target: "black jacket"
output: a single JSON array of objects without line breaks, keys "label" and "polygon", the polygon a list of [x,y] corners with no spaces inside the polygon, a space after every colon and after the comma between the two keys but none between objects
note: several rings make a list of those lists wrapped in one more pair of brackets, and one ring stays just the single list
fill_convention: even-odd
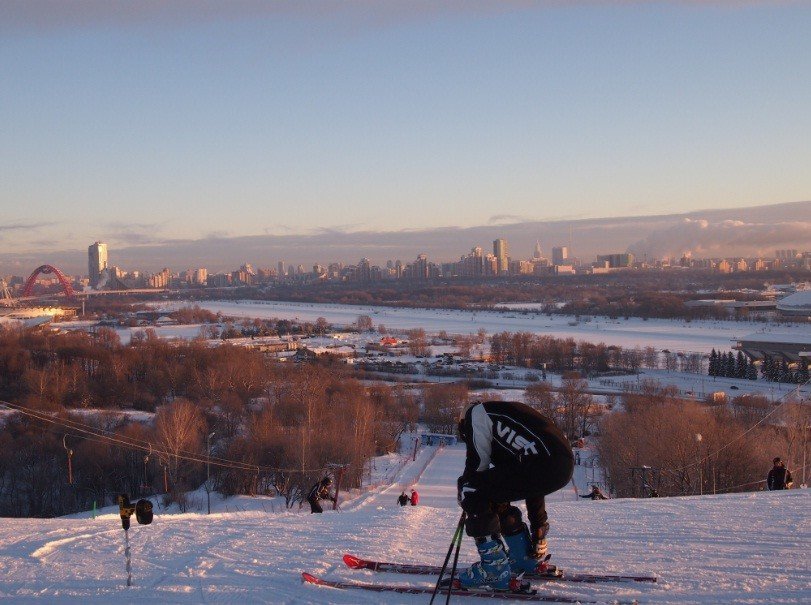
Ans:
[{"label": "black jacket", "polygon": [[550,419],[524,404],[516,402],[492,401],[471,405],[460,424],[460,435],[467,445],[467,451],[464,474],[487,470],[491,465],[496,468],[518,464],[543,464],[553,458],[566,457],[573,459],[572,449],[566,437]]},{"label": "black jacket", "polygon": [[307,496],[307,501],[315,501],[323,499],[333,500],[333,499],[329,492],[331,483],[322,480],[313,485]]},{"label": "black jacket", "polygon": [[793,481],[791,474],[784,466],[775,466],[769,471],[767,479],[767,485],[769,490],[780,490],[787,489],[788,487]]}]

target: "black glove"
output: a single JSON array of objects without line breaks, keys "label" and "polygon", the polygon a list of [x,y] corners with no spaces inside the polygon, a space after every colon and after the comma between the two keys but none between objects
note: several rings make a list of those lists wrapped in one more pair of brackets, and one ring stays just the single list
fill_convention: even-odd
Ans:
[{"label": "black glove", "polygon": [[465,510],[467,510],[466,505],[470,496],[476,492],[476,488],[472,486],[471,482],[463,475],[457,479],[457,500],[460,506]]}]

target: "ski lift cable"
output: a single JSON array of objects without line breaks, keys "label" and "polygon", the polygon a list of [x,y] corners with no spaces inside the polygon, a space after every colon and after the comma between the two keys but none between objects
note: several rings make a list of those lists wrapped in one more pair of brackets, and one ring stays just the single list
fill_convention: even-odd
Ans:
[{"label": "ski lift cable", "polygon": [[[83,434],[95,435],[109,442],[113,442],[123,446],[150,452],[153,450],[151,442],[136,439],[119,435],[109,435],[105,430],[73,420],[67,419],[59,420],[48,414],[17,404],[11,404],[7,402],[0,402],[3,405],[21,413],[40,420],[63,426]],[[204,462],[208,460],[195,452],[180,450],[175,453],[157,449],[157,454],[168,455],[197,462]],[[210,461],[214,464],[247,470],[253,470],[255,465],[211,456]],[[288,469],[265,467],[270,469],[283,471]],[[319,469],[305,469],[309,470],[321,470]]]},{"label": "ski lift cable", "polygon": [[803,383],[797,385],[795,389],[783,394],[778,400],[780,403],[767,413],[760,420],[736,437],[732,439],[716,450],[709,453],[697,461],[676,469],[662,469],[668,472],[677,473],[700,465],[723,451],[748,434],[760,425],[773,414],[789,402],[788,396],[795,392],[798,392],[800,388],[806,386],[811,383],[811,378]]},{"label": "ski lift cable", "polygon": [[[109,443],[115,443],[122,446],[149,452],[152,448],[150,442],[120,435],[110,435],[107,431],[79,422],[67,419],[58,419],[51,415],[16,404],[10,404],[6,402],[0,402],[7,407],[30,417],[59,426],[63,426],[82,435],[93,435]],[[182,450],[171,452],[164,450],[156,450],[157,455],[170,456],[196,462],[205,462],[207,459],[193,452]],[[252,470],[255,466],[240,462],[215,457],[211,457],[211,464],[223,466],[228,465],[235,468],[242,468],[246,470]]]},{"label": "ski lift cable", "polygon": [[[112,436],[102,429],[71,420],[60,419],[53,416],[18,404],[14,404],[4,401],[0,401],[0,405],[29,417],[69,429],[78,433],[84,438],[92,441],[118,445],[120,447],[145,451],[151,451],[159,456],[173,457],[177,459],[204,464],[208,462],[212,465],[236,470],[253,471],[257,470],[257,465],[229,459],[216,457],[208,457],[184,450],[180,450],[176,453],[159,449],[153,449],[151,443],[120,435]],[[260,465],[260,470],[290,473],[306,473],[323,471],[323,467],[313,468],[288,468]]]}]

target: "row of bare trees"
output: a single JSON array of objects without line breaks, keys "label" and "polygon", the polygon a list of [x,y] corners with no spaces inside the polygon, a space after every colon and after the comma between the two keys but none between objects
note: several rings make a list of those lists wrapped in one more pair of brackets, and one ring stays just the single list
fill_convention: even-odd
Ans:
[{"label": "row of bare trees", "polygon": [[[618,496],[644,495],[654,488],[660,495],[681,495],[762,489],[773,457],[781,456],[792,469],[801,469],[809,459],[809,438],[811,434],[811,409],[801,402],[788,402],[779,407],[760,396],[744,396],[736,398],[729,404],[709,406],[679,399],[673,390],[650,383],[640,392],[623,396],[623,409],[601,418],[597,448],[611,490]],[[648,472],[643,475],[638,471],[644,467]]]},{"label": "row of bare trees", "polygon": [[[125,347],[113,340],[79,334],[56,334],[14,330],[0,332],[0,387],[4,399],[23,410],[5,417],[5,429],[0,435],[0,516],[54,516],[109,503],[121,491],[136,495],[168,492],[167,500],[185,506],[182,494],[203,484],[209,461],[212,479],[207,486],[226,493],[282,494],[290,506],[333,465],[345,466],[344,487],[359,486],[372,456],[395,450],[401,431],[418,420],[418,398],[406,388],[361,384],[340,364],[285,364],[268,360],[259,352],[228,346],[210,348],[199,342],[170,344],[148,336]],[[120,412],[130,408],[148,411],[136,417]],[[68,482],[69,449],[73,483]],[[73,408],[91,408],[83,413]]]}]

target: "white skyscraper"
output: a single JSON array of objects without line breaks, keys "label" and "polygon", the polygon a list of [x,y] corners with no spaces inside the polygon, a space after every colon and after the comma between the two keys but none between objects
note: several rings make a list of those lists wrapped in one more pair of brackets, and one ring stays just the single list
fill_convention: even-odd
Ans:
[{"label": "white skyscraper", "polygon": [[99,283],[101,274],[108,266],[108,261],[107,244],[103,243],[97,241],[88,248],[88,270],[90,285],[95,288]]}]

